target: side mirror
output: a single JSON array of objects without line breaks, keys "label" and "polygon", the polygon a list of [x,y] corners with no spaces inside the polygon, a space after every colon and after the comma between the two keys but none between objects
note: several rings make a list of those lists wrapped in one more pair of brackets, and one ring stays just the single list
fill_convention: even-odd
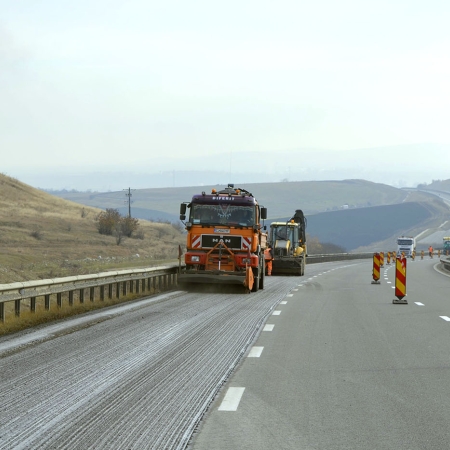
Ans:
[{"label": "side mirror", "polygon": [[186,215],[184,214],[180,214],[180,221],[185,221],[186,219]]},{"label": "side mirror", "polygon": [[267,219],[267,208],[263,207],[261,209],[261,218],[263,219]]},{"label": "side mirror", "polygon": [[181,216],[181,215],[185,215],[187,206],[185,203],[182,203],[180,206],[180,218]]}]

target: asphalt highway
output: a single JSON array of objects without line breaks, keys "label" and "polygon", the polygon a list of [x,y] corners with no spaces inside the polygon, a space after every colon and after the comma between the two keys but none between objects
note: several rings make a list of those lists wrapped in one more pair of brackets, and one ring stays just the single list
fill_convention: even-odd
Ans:
[{"label": "asphalt highway", "polygon": [[450,277],[435,271],[437,260],[421,259],[407,263],[407,305],[394,305],[394,266],[382,268],[381,285],[373,285],[371,260],[310,264],[304,277],[267,277],[264,291],[250,294],[221,290],[188,292],[176,291],[0,339],[0,449],[193,449],[197,450],[246,449],[450,449],[450,304],[449,300]]}]

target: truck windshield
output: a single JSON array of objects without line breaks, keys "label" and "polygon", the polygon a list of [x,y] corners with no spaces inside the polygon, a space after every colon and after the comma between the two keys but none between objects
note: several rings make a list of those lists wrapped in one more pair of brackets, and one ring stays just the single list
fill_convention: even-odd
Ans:
[{"label": "truck windshield", "polygon": [[411,239],[398,239],[398,242],[397,240],[398,245],[402,245],[407,246],[413,245],[413,240]]},{"label": "truck windshield", "polygon": [[209,225],[220,224],[220,225],[243,226],[252,226],[255,222],[255,206],[240,206],[221,203],[219,204],[193,204],[190,211],[190,221],[192,224]]}]

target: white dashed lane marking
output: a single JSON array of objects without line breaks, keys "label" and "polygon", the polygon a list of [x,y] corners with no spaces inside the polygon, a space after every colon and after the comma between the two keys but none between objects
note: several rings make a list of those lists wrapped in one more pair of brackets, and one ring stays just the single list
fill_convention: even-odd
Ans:
[{"label": "white dashed lane marking", "polygon": [[281,311],[280,310],[276,310],[274,311],[273,311],[272,315],[280,315],[281,313]]},{"label": "white dashed lane marking", "polygon": [[217,410],[224,411],[236,411],[238,407],[243,394],[245,389],[244,387],[230,387],[227,392],[221,404]]},{"label": "white dashed lane marking", "polygon": [[416,305],[420,306],[424,306],[424,304],[420,302],[415,302]]},{"label": "white dashed lane marking", "polygon": [[275,325],[273,324],[266,324],[263,329],[263,331],[273,331]]},{"label": "white dashed lane marking", "polygon": [[253,346],[250,351],[248,357],[260,357],[264,348],[265,347],[259,346]]},{"label": "white dashed lane marking", "polygon": [[439,317],[446,321],[450,321],[450,318],[446,316],[441,316]]}]

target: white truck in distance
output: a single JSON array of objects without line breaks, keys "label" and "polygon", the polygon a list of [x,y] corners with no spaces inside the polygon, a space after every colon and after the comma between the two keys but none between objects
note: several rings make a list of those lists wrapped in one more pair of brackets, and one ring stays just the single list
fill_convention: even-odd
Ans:
[{"label": "white truck in distance", "polygon": [[402,252],[406,257],[412,257],[412,255],[415,250],[416,245],[415,238],[411,237],[402,236],[397,238],[397,256],[401,256]]}]

